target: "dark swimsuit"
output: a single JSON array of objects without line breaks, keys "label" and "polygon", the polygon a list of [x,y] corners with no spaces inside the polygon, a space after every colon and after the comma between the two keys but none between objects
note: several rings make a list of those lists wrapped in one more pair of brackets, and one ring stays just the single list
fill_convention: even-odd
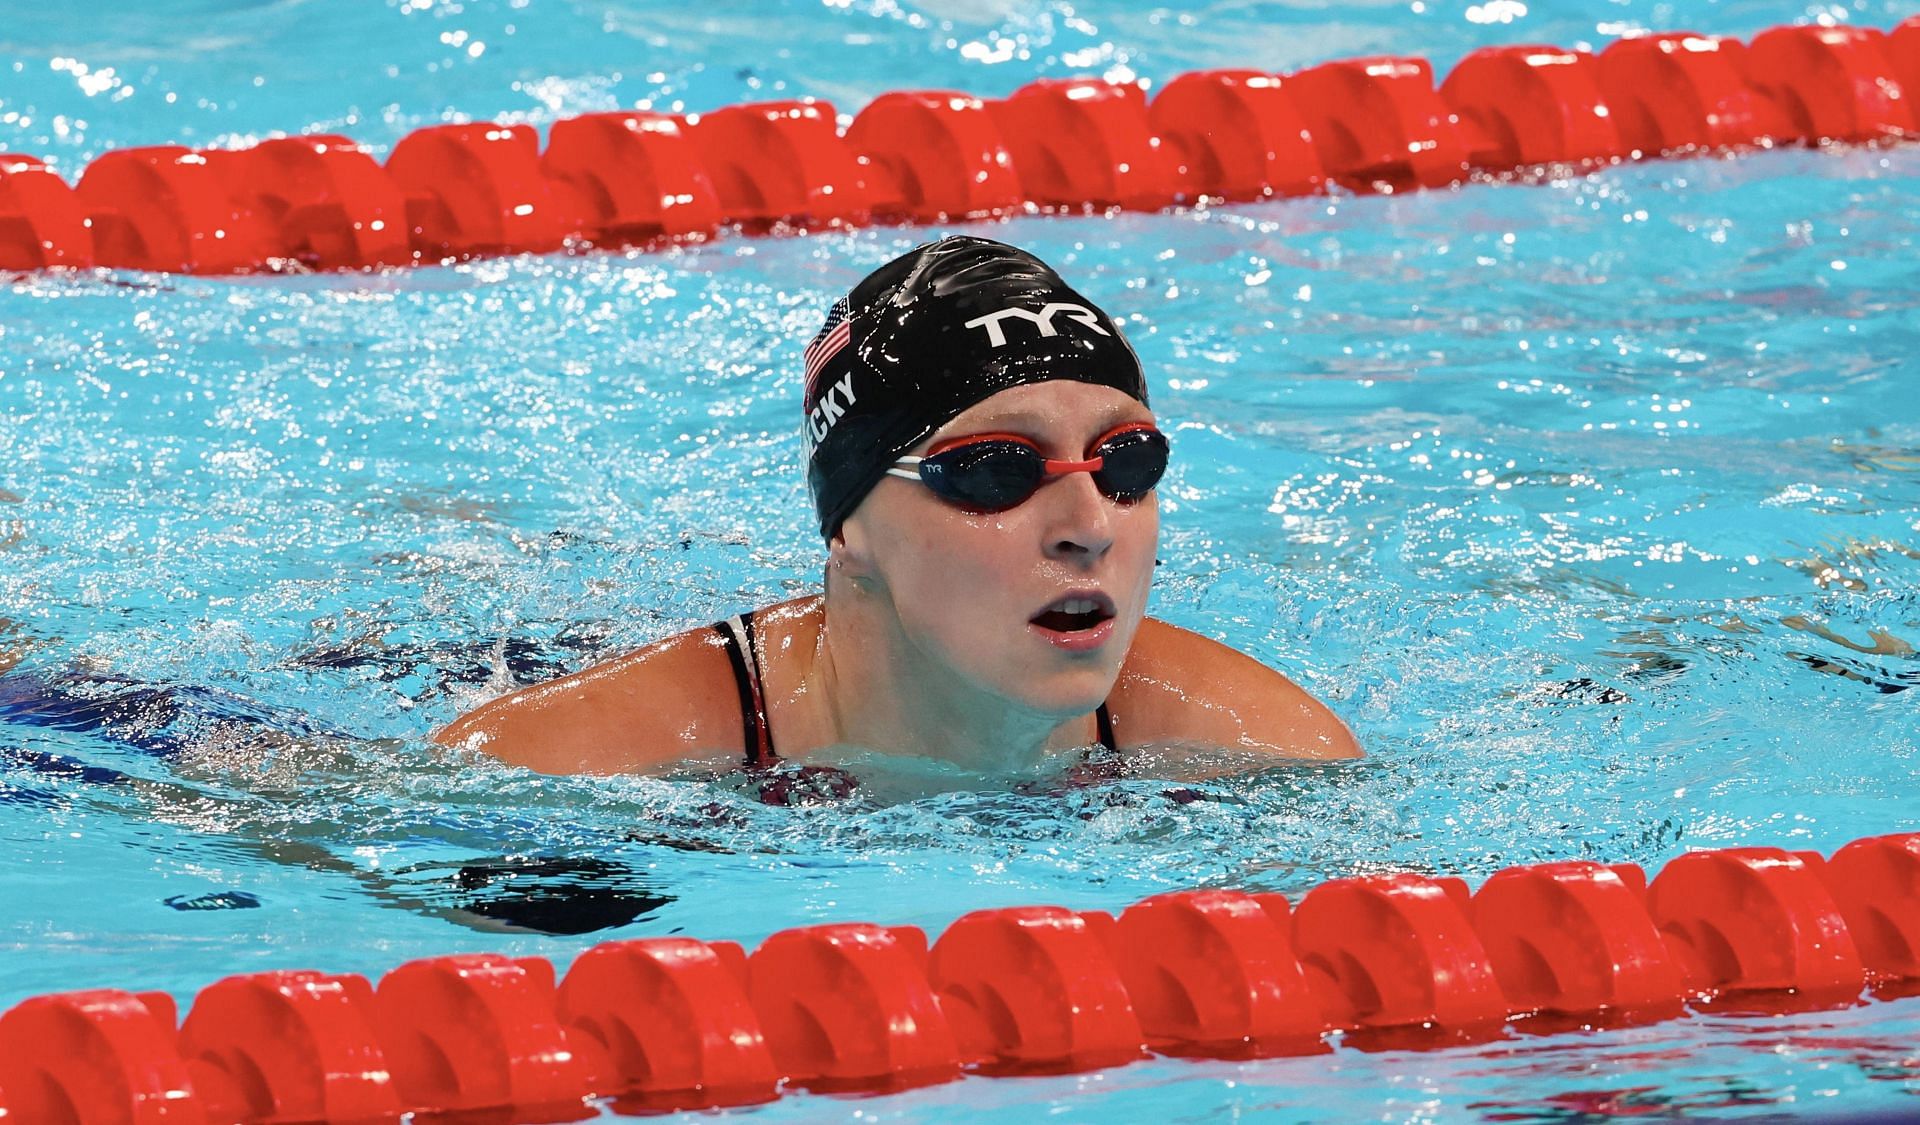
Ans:
[{"label": "dark swimsuit", "polygon": [[[754,612],[713,623],[731,665],[741,706],[747,772],[761,781],[761,799],[777,804],[794,803],[802,788],[824,796],[845,797],[857,786],[854,777],[831,766],[802,766],[795,770],[772,773],[782,760],[775,751],[771,735],[755,637]],[[1075,770],[1080,771],[1095,763],[1118,762],[1112,718],[1104,701],[1095,711],[1099,743]]]}]

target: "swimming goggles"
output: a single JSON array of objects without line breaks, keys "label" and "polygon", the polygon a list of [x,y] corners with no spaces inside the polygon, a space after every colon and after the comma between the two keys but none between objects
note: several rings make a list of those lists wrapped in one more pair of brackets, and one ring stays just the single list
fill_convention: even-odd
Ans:
[{"label": "swimming goggles", "polygon": [[1047,459],[1032,440],[1018,435],[994,433],[971,435],[938,445],[923,457],[903,457],[887,470],[889,475],[921,481],[938,496],[961,507],[980,512],[1002,512],[1022,504],[1050,479],[1077,472],[1089,472],[1101,494],[1116,502],[1132,504],[1154,489],[1166,469],[1169,453],[1168,438],[1150,423],[1136,422],[1123,425],[1101,435],[1088,450],[1086,461]]}]

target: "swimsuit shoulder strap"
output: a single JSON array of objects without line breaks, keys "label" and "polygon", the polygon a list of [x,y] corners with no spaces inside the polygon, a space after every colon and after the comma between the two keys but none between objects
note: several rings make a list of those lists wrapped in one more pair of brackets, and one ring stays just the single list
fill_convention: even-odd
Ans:
[{"label": "swimsuit shoulder strap", "polygon": [[727,653],[735,681],[741,708],[746,758],[748,767],[763,767],[777,760],[766,715],[764,695],[754,639],[754,613],[748,613],[723,620],[712,626]]},{"label": "swimsuit shoulder strap", "polygon": [[1109,753],[1118,754],[1118,747],[1111,716],[1107,704],[1103,701],[1096,710],[1095,714],[1097,726],[1099,748]]}]

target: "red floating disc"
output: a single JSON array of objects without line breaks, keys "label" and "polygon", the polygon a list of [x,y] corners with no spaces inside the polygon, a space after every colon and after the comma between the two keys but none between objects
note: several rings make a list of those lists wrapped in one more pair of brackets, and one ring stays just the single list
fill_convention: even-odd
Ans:
[{"label": "red floating disc", "polygon": [[556,122],[540,165],[547,177],[570,184],[586,206],[585,238],[600,245],[635,244],[659,237],[679,237],[709,234],[722,222],[720,200],[698,150],[679,119],[673,115],[639,112],[592,113]]},{"label": "red floating disc", "polygon": [[1504,1021],[1509,1005],[1498,985],[1493,965],[1465,913],[1468,900],[1465,885],[1456,879],[1432,879],[1410,874],[1382,874],[1335,880],[1309,891],[1293,916],[1294,948],[1327,1016],[1336,1026],[1367,1031],[1400,1031],[1444,1037]]},{"label": "red floating disc", "polygon": [[1627,150],[1649,155],[1700,149],[1731,148],[1765,143],[1791,132],[1791,125],[1767,97],[1750,86],[1741,72],[1739,59],[1744,50],[1737,41],[1680,32],[1618,40],[1598,56],[1601,88]]},{"label": "red floating disc", "polygon": [[537,136],[531,126],[479,123],[430,126],[403,137],[390,155],[385,168],[408,197],[410,241],[416,255],[433,261],[451,256],[551,251],[583,229],[582,204],[572,190],[548,180],[541,169]]},{"label": "red floating disc", "polygon": [[1295,196],[1321,192],[1326,176],[1305,122],[1281,77],[1248,69],[1187,73],[1172,80],[1155,96],[1149,108],[1151,128],[1173,152],[1182,199],[1206,195],[1232,200],[1251,200],[1274,195]]},{"label": "red floating disc", "polygon": [[1893,65],[1904,96],[1908,98],[1920,97],[1920,14],[1906,19],[1886,35],[1884,49]]},{"label": "red floating disc", "polygon": [[1625,154],[1612,114],[1601,93],[1597,63],[1591,54],[1548,47],[1512,47],[1479,48],[1459,62],[1440,88],[1441,97],[1489,143],[1469,155],[1474,167],[1501,173],[1523,165],[1613,160]]},{"label": "red floating disc", "polygon": [[1177,189],[1172,156],[1153,133],[1144,91],[1138,85],[1118,85],[1095,79],[1041,79],[1022,87],[1004,100],[986,103],[1008,148],[1028,200],[1044,207],[1119,207],[1138,210],[1158,210],[1173,201]]},{"label": "red floating disc", "polygon": [[1467,148],[1456,117],[1435,91],[1430,64],[1419,58],[1379,57],[1331,62],[1299,72],[1287,79],[1287,87],[1303,116],[1327,174],[1350,189],[1365,191],[1397,191],[1451,185],[1467,178]]},{"label": "red floating disc", "polygon": [[0,1102],[6,1109],[5,1121],[49,1125],[203,1125],[209,1120],[233,1120],[205,1103],[195,1090],[188,1063],[180,1056],[174,1033],[174,1004],[165,995],[137,995],[115,990],[96,990],[37,997],[22,1002],[0,1017]]},{"label": "red floating disc", "polygon": [[984,101],[964,93],[931,91],[882,94],[859,113],[847,131],[846,142],[854,152],[885,172],[897,191],[896,213],[919,222],[939,222],[1004,214],[1020,209],[1024,192],[999,129]]},{"label": "red floating disc", "polygon": [[776,1097],[777,1075],[758,1017],[748,1001],[745,956],[733,943],[706,943],[686,938],[658,938],[600,944],[578,957],[559,989],[559,1016],[564,1022],[601,1042],[609,1058],[608,1087],[611,1092],[638,1097],[655,1109],[762,1103]]},{"label": "red floating disc", "polygon": [[1825,140],[1869,141],[1912,134],[1917,124],[1909,93],[1903,92],[1879,31],[1851,26],[1833,27],[1798,26],[1771,29],[1758,35],[1747,50],[1743,72],[1751,84],[1765,93],[1789,115],[1794,136],[1811,144]]},{"label": "red floating disc", "polygon": [[226,1075],[244,1098],[243,1120],[287,1122],[333,1120],[397,1121],[403,1109],[375,1029],[377,1020],[371,987],[363,977],[304,971],[279,971],[225,978],[200,991],[181,1030],[181,1053]]},{"label": "red floating disc", "polygon": [[26,271],[60,266],[83,268],[93,265],[93,240],[81,202],[69,185],[37,158],[18,154],[0,154],[0,270]]},{"label": "red floating disc", "polygon": [[947,929],[931,951],[930,978],[953,1025],[962,1056],[988,1073],[1063,1072],[1119,1065],[1144,1056],[1145,1040],[1108,946],[1114,921],[1105,914],[1079,914],[1057,907],[1040,906],[979,911],[962,916]]},{"label": "red floating disc", "polygon": [[1811,865],[1834,897],[1868,971],[1883,979],[1920,980],[1920,832],[1857,840],[1839,849],[1825,865]]},{"label": "red floating disc", "polygon": [[411,260],[405,193],[360,143],[332,134],[271,139],[247,150],[204,153],[232,197],[278,229],[278,242],[289,257],[318,269],[362,268],[408,264]]},{"label": "red floating disc", "polygon": [[1865,971],[1841,912],[1814,869],[1801,858],[1778,848],[1739,848],[1686,854],[1669,862],[1650,886],[1648,902],[1653,917],[1692,981],[1716,993],[1795,993],[1814,998],[1849,1000],[1861,992]]},{"label": "red floating disc", "polygon": [[94,160],[81,176],[76,192],[92,220],[96,261],[105,266],[180,273],[217,274],[257,269],[286,254],[271,226],[232,196],[206,156],[176,145],[108,151]]},{"label": "red floating disc", "polygon": [[1328,1049],[1321,1037],[1328,1029],[1292,949],[1287,901],[1279,895],[1253,896],[1231,891],[1191,891],[1153,896],[1127,909],[1120,917],[1114,943],[1122,979],[1149,1044],[1164,1053],[1245,1057],[1315,1053]]},{"label": "red floating disc", "polygon": [[837,131],[835,111],[829,103],[811,99],[729,106],[686,120],[718,195],[726,219],[757,227],[778,224],[805,225],[838,223],[856,225],[866,222],[874,205],[868,175]]},{"label": "red floating disc", "polygon": [[890,1089],[944,1082],[958,1076],[959,1064],[953,1034],[927,980],[925,936],[917,929],[852,923],[786,930],[769,937],[749,959],[750,994],[776,1065],[797,1083],[824,1089]]},{"label": "red floating disc", "polygon": [[1516,1013],[1547,1013],[1581,1016],[1604,1012],[1658,1019],[1679,1015],[1686,985],[1644,903],[1646,880],[1640,869],[1577,860],[1505,869],[1493,875],[1474,896],[1471,915],[1503,991]]},{"label": "red floating disc", "polygon": [[577,1110],[596,1090],[596,1070],[605,1068],[599,1044],[562,1026],[557,1015],[553,966],[544,959],[470,953],[415,961],[399,966],[382,978],[376,996],[382,1043],[400,1095],[408,1106],[419,1110],[462,1111],[511,1107]]}]

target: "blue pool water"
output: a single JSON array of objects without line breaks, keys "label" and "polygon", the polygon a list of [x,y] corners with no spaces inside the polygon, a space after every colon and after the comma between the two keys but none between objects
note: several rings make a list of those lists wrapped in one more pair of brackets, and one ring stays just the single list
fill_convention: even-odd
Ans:
[{"label": "blue pool water", "polygon": [[[1198,787],[1208,799],[1178,804],[1148,781],[1038,797],[987,784],[819,809],[767,809],[721,783],[641,778],[555,779],[431,754],[421,736],[481,698],[816,584],[820,563],[798,465],[799,348],[834,295],[930,232],[890,228],[711,244],[654,254],[525,257],[379,274],[200,279],[110,273],[25,277],[0,289],[0,645],[25,654],[0,691],[0,892],[0,1002],[82,986],[194,990],[227,973],[294,966],[376,974],[411,956],[490,949],[567,959],[599,939],[676,933],[749,942],[791,925],[852,918],[940,927],[967,909],[1038,901],[1112,910],[1165,888],[1220,886],[1298,893],[1329,877],[1390,868],[1482,875],[1509,864],[1578,856],[1656,865],[1688,848],[1770,843],[1827,850],[1856,837],[1920,827],[1920,410],[1920,147],[1781,152],[1620,167],[1545,185],[1279,202],[1164,215],[1025,219],[970,228],[1031,247],[1126,321],[1176,445],[1154,612],[1252,651],[1331,701],[1371,754],[1353,767],[1283,770]],[[43,154],[71,178],[103,149],[146,143],[242,144],[277,131],[342,130],[384,150],[417,125],[474,116],[535,123],[616,105],[695,110],[761,97],[817,93],[850,112],[883,89],[948,85],[998,95],[1044,73],[1165,79],[1200,66],[1290,67],[1368,52],[1427,53],[1441,69],[1479,44],[1601,45],[1638,27],[1742,34],[1805,19],[1893,26],[1915,3],[1211,4],[968,2],[241,4],[195,0],[102,20],[53,6],[9,14],[0,47],[0,149]],[[1234,1064],[1157,1061],[1085,1076],[964,1083],[848,1104],[802,1095],[756,1113],[952,1120],[984,1107],[1024,1115],[1575,1122],[1660,1109],[1701,1117],[1920,1112],[1920,1000],[1770,1020],[1707,1016],[1635,1031],[1513,1039],[1478,1048]]]}]

